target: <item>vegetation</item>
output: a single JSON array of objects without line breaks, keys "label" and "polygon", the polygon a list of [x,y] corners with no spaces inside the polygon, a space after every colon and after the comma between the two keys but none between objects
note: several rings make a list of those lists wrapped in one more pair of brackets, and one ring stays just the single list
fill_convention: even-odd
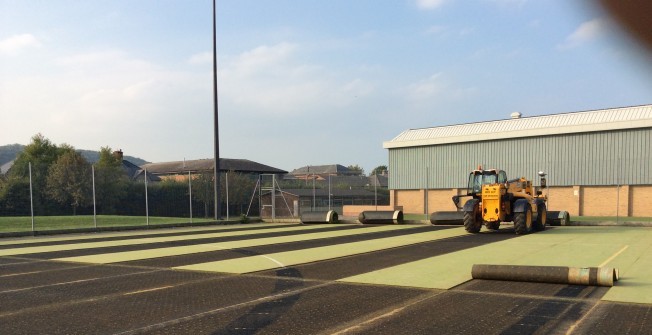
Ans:
[{"label": "vegetation", "polygon": [[[45,217],[63,216],[70,215],[83,217],[95,213],[106,215],[143,216],[147,213],[151,216],[189,218],[191,205],[193,218],[202,217],[209,218],[213,216],[214,186],[212,173],[192,175],[191,189],[187,178],[175,179],[167,179],[161,182],[144,184],[142,180],[131,180],[125,172],[122,160],[115,156],[109,146],[101,148],[97,162],[92,166],[79,151],[68,145],[56,145],[38,133],[18,156],[8,174],[0,177],[0,216],[13,218],[8,222],[22,221],[17,218],[31,215],[32,198],[35,215]],[[228,172],[230,214],[239,214],[247,205],[255,184],[255,179],[248,175]],[[222,201],[226,201],[226,175],[222,173]],[[222,210],[226,213],[226,205]]]},{"label": "vegetation", "polygon": [[370,176],[377,175],[377,174],[380,175],[386,174],[388,171],[388,167],[385,165],[380,165],[373,169],[370,175]]}]

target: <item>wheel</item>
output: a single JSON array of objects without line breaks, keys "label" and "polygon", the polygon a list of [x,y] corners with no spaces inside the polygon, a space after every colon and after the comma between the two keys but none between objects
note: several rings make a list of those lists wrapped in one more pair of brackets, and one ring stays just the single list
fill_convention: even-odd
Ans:
[{"label": "wheel", "polygon": [[538,214],[533,227],[535,231],[541,231],[545,230],[547,221],[547,211],[545,203],[541,203],[537,205],[537,214]]},{"label": "wheel", "polygon": [[487,222],[486,225],[488,229],[494,230],[498,230],[500,225],[500,222],[498,221],[496,222]]},{"label": "wheel", "polygon": [[465,211],[463,219],[464,223],[465,230],[470,233],[476,233],[480,232],[482,226],[482,222],[481,218],[479,214],[479,207],[477,203],[471,211]]},{"label": "wheel", "polygon": [[532,210],[528,204],[524,212],[514,214],[514,226],[516,234],[521,235],[526,234],[531,232],[532,228]]}]

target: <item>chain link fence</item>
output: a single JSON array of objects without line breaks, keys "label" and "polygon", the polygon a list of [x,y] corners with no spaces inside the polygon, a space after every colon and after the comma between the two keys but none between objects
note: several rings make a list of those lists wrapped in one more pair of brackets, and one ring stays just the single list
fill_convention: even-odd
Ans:
[{"label": "chain link fence", "polygon": [[[214,179],[212,171],[191,173],[165,178],[160,178],[145,171],[130,177],[121,168],[87,165],[80,168],[69,166],[65,169],[36,167],[29,162],[25,174],[16,173],[0,176],[0,232],[16,232],[107,227],[112,226],[139,226],[204,222],[214,221]],[[226,219],[238,218],[245,213],[258,176],[250,174],[226,172],[221,174],[221,218]],[[249,216],[259,216],[259,207],[257,202],[249,212]]]}]

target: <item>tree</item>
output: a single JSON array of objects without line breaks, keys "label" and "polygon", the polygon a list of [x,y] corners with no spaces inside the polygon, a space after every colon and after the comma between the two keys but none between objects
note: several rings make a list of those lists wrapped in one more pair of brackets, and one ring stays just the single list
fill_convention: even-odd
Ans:
[{"label": "tree", "polygon": [[380,165],[373,169],[370,175],[371,176],[378,174],[379,175],[386,174],[388,170],[388,167],[385,165]]},{"label": "tree", "polygon": [[348,169],[352,171],[358,172],[359,175],[364,175],[364,169],[358,165],[357,164],[355,165],[351,165],[347,166]]},{"label": "tree", "polygon": [[214,196],[213,175],[212,171],[205,171],[207,172],[200,173],[192,178],[191,184],[192,182],[193,197],[204,204],[204,214],[207,219],[209,216],[209,210],[214,202]]},{"label": "tree", "polygon": [[114,214],[117,206],[124,197],[127,191],[128,178],[122,167],[122,163],[119,158],[114,155],[111,148],[107,146],[101,148],[98,162],[96,163],[95,168],[96,203],[102,213],[107,214]]},{"label": "tree", "polygon": [[[228,172],[229,200],[229,206],[244,205],[248,205],[256,184],[256,179],[251,174],[247,174],[230,171]],[[221,182],[222,201],[226,201],[226,174],[221,174],[222,181]]]},{"label": "tree", "polygon": [[71,147],[64,146],[65,151],[49,169],[46,182],[46,193],[54,200],[64,205],[70,205],[73,209],[73,214],[76,214],[77,207],[89,205],[92,200],[92,193],[91,166],[82,156]]},{"label": "tree", "polygon": [[35,211],[42,213],[46,200],[46,181],[50,167],[65,150],[58,147],[40,133],[32,136],[32,142],[26,146],[16,159],[8,174],[10,184],[15,182],[22,183],[27,182],[29,186],[29,171],[31,163],[31,174],[33,189],[33,200]]}]

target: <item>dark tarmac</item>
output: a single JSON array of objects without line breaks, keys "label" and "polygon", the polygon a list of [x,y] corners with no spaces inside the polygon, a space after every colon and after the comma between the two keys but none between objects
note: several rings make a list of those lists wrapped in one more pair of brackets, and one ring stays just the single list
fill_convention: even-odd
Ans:
[{"label": "dark tarmac", "polygon": [[[77,255],[165,247],[174,243],[89,249],[0,257],[0,334],[536,334],[652,334],[652,305],[600,301],[609,288],[567,285],[472,280],[448,290],[443,290],[337,282],[338,279],[410,262],[518,237],[510,232],[468,235],[272,270],[240,275],[174,270],[169,267],[234,258],[403,235],[451,227],[420,226],[407,230],[375,232],[367,234],[209,252],[103,265],[56,262],[48,259]],[[216,243],[231,239],[252,239],[270,235],[262,230],[253,230],[251,235],[210,239]],[[335,229],[364,229],[369,226],[325,226],[324,231]],[[74,241],[45,242],[41,245],[78,243]],[[203,239],[182,242],[194,244],[207,243]],[[162,232],[163,236],[174,236],[175,232]],[[20,239],[10,247],[20,247]],[[102,234],[97,234],[97,241],[103,241]],[[197,234],[207,233],[199,228]]]}]

